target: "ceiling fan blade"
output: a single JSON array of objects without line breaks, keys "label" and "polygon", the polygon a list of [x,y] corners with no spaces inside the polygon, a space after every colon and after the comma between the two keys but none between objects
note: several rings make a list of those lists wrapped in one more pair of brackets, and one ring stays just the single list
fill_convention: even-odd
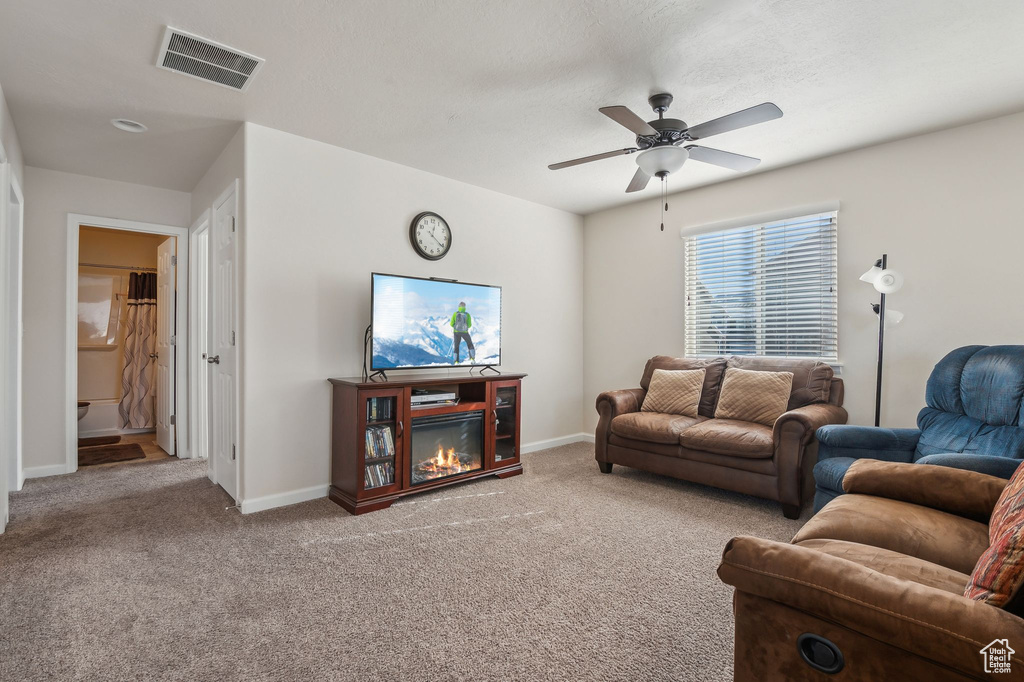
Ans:
[{"label": "ceiling fan blade", "polygon": [[625,106],[609,106],[600,108],[599,111],[610,118],[633,132],[637,135],[643,136],[658,135],[658,131],[656,130],[640,117]]},{"label": "ceiling fan blade", "polygon": [[715,135],[779,118],[784,114],[774,103],[763,103],[753,107],[718,118],[692,127],[685,131],[691,140],[703,139]]},{"label": "ceiling fan blade", "polygon": [[647,185],[651,178],[643,169],[638,167],[636,172],[625,191],[628,193],[636,192],[644,189]]},{"label": "ceiling fan blade", "polygon": [[690,159],[723,167],[742,172],[752,170],[760,163],[760,159],[720,150],[693,145],[686,147]]},{"label": "ceiling fan blade", "polygon": [[557,170],[568,167],[599,160],[627,154],[637,151],[637,148],[627,148],[579,158],[563,162],[548,165],[549,170]]}]

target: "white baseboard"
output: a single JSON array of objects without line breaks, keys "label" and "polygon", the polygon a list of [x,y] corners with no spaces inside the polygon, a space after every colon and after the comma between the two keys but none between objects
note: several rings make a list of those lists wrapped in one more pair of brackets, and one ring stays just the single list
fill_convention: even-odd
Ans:
[{"label": "white baseboard", "polygon": [[66,464],[58,464],[56,465],[50,465],[24,468],[23,474],[25,479],[44,477],[58,475],[62,475],[67,473]]},{"label": "white baseboard", "polygon": [[575,434],[523,444],[520,451],[524,454],[579,442],[594,442],[594,434],[582,433]]},{"label": "white baseboard", "polygon": [[[308,488],[243,500],[240,505],[241,514],[249,514],[326,497],[329,489],[329,485],[321,485]],[[594,442],[594,434],[578,433],[561,437],[532,442],[522,445],[521,450],[523,454],[579,442]]]},{"label": "white baseboard", "polygon": [[246,514],[258,512],[326,497],[329,489],[329,485],[322,485],[250,499],[241,501],[240,510],[242,514]]}]

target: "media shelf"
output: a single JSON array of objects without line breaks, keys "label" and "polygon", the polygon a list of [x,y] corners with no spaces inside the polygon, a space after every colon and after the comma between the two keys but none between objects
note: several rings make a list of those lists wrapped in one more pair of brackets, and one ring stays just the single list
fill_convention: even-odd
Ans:
[{"label": "media shelf", "polygon": [[[332,378],[332,461],[330,498],[351,513],[359,514],[387,507],[403,496],[492,475],[503,478],[523,472],[520,459],[521,381],[526,374],[505,374],[501,375],[446,377],[416,375],[379,381],[365,381],[360,378]],[[411,399],[416,389],[441,390],[457,395],[457,403],[415,407]]]}]

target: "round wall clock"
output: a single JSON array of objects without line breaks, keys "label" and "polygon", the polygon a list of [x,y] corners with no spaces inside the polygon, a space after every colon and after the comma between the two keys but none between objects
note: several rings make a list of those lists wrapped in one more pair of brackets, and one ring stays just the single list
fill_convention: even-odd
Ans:
[{"label": "round wall clock", "polygon": [[410,226],[410,239],[413,247],[420,256],[429,260],[438,260],[446,256],[452,245],[452,235],[450,227],[441,216],[433,212],[422,212],[415,217]]}]

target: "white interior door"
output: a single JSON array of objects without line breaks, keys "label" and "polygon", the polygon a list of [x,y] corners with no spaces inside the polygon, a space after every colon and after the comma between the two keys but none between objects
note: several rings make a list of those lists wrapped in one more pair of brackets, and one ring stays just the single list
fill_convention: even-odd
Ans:
[{"label": "white interior door", "polygon": [[175,386],[175,311],[176,307],[175,294],[176,270],[176,238],[170,237],[158,246],[157,281],[157,325],[156,348],[156,439],[158,446],[171,455],[175,455],[175,428],[174,424]]},{"label": "white interior door", "polygon": [[234,500],[238,501],[238,474],[236,440],[236,337],[235,332],[236,306],[236,216],[237,212],[236,191],[233,187],[218,199],[213,208],[212,262],[211,279],[210,344],[207,361],[211,369],[210,457],[213,464],[214,479]]}]

